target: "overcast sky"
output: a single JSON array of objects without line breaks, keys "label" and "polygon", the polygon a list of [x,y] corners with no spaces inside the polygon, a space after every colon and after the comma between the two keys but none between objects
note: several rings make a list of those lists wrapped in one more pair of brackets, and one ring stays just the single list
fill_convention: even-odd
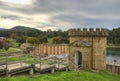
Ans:
[{"label": "overcast sky", "polygon": [[53,30],[60,29],[66,30],[72,28],[81,28],[85,27],[88,28],[92,27],[96,28],[97,27],[102,28],[100,27],[112,29],[113,28],[120,27],[120,0],[0,0],[0,28],[11,28],[18,25],[26,26],[44,30],[51,29]]}]

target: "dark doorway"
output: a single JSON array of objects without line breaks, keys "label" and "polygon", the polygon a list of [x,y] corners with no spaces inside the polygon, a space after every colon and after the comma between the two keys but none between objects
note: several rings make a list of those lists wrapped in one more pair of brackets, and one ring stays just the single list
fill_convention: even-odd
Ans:
[{"label": "dark doorway", "polygon": [[80,68],[82,64],[82,56],[81,52],[77,51],[75,54],[75,66],[76,68]]}]

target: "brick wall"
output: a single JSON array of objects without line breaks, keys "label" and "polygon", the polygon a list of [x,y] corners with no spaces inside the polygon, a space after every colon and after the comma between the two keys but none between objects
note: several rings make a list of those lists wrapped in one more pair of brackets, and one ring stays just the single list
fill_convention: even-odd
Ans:
[{"label": "brick wall", "polygon": [[47,55],[53,54],[58,55],[67,53],[67,45],[65,44],[41,44],[39,49],[42,55],[43,54],[49,54]]}]

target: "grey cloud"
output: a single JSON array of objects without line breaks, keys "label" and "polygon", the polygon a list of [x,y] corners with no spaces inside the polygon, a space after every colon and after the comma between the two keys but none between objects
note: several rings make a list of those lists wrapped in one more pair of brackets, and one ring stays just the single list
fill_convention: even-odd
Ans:
[{"label": "grey cloud", "polygon": [[[68,23],[72,25],[82,25],[91,26],[89,25],[99,26],[103,25],[104,26],[119,26],[120,16],[120,9],[119,11],[120,5],[120,0],[35,0],[35,2],[33,4],[26,6],[13,5],[5,3],[4,3],[0,1],[0,8],[5,9],[16,12],[29,15],[29,16],[39,14],[46,14],[51,16],[49,22],[50,20],[51,24],[62,24],[62,22],[64,22]],[[16,19],[20,17],[8,16],[3,16],[3,17],[12,19]],[[39,27],[39,23],[42,23],[38,21],[38,25]],[[43,25],[45,24],[40,24],[40,26]]]},{"label": "grey cloud", "polygon": [[105,14],[116,15],[120,14],[120,9],[119,11],[120,5],[120,0],[98,0],[100,1],[92,0],[51,0],[53,1],[49,0],[36,0],[32,5],[24,6],[14,5],[16,6],[10,6],[9,4],[5,4],[0,7],[3,8],[19,12],[29,14],[37,14],[41,13],[48,14],[56,14],[69,12],[70,13],[74,13],[81,12],[81,11],[86,13],[98,15]]},{"label": "grey cloud", "polygon": [[5,19],[18,20],[20,19],[20,17],[13,15],[1,15],[1,18]]},{"label": "grey cloud", "polygon": [[103,14],[109,14],[113,15],[116,14],[120,14],[119,7],[120,9],[120,0],[98,0],[100,1],[92,0],[51,0],[53,1],[47,0],[37,0],[34,4],[33,10],[37,11],[38,12],[46,12],[51,13],[49,12],[58,13],[62,12],[64,13],[68,12],[73,13],[82,12],[80,11],[85,12],[91,14],[97,14],[95,15],[100,14],[98,15]]},{"label": "grey cloud", "polygon": [[[113,27],[118,26],[116,27],[120,26],[119,22],[120,20],[120,19],[111,19],[107,18],[109,19],[97,18],[90,18],[83,16],[81,16],[77,14],[75,15],[71,14],[67,15],[69,14],[65,15],[61,15],[53,16],[51,19],[51,23],[57,23],[57,24],[61,22],[69,22],[71,25],[76,26],[80,26],[78,27],[83,26],[89,27],[87,26],[101,27],[105,27],[110,28],[108,27]],[[65,24],[64,26],[66,26]]]},{"label": "grey cloud", "polygon": [[56,13],[56,14],[68,12],[73,13],[72,11],[74,11],[74,13],[81,12],[81,11],[92,14],[111,14],[115,15],[113,14],[118,14],[120,13],[119,9],[120,5],[120,1],[118,0],[98,0],[100,1],[92,0],[51,0],[53,1],[49,0],[36,0],[32,5],[24,6],[16,6],[18,7],[14,6],[10,7],[10,5],[4,4],[3,8],[8,9],[15,10],[13,11],[18,11],[23,13],[32,14],[45,13],[47,14]]}]

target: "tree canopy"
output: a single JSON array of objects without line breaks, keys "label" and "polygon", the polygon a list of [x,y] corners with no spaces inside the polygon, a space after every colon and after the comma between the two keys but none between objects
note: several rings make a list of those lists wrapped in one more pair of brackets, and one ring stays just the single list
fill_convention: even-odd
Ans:
[{"label": "tree canopy", "polygon": [[[43,31],[31,28],[25,27],[27,28],[23,27],[22,26],[21,30],[18,29],[20,29],[18,26],[17,28],[13,29],[15,28],[11,29],[2,31],[4,30],[0,30],[0,37],[4,37],[9,38],[17,39],[17,42],[21,43],[25,43],[27,39],[29,43],[48,43],[48,39],[51,38],[53,38],[53,43],[69,43],[69,40],[68,31],[64,31],[60,30],[56,31],[49,30],[47,31]],[[120,27],[116,28],[115,28],[111,30],[109,30],[108,43],[119,44],[120,44]]]},{"label": "tree canopy", "polygon": [[108,43],[119,44],[120,44],[120,27],[118,28],[114,28],[114,29],[109,31],[108,42]]}]

